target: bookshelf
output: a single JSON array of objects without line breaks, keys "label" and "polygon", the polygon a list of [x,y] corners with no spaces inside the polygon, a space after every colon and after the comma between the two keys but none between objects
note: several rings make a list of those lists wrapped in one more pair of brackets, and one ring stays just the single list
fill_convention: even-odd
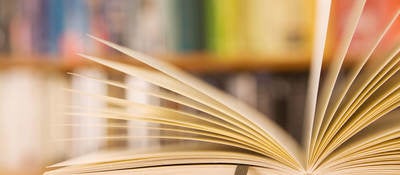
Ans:
[{"label": "bookshelf", "polygon": [[[35,117],[42,122],[35,132],[49,126],[51,121],[70,122],[59,114],[57,104],[81,104],[88,100],[65,93],[59,89],[68,88],[105,91],[102,95],[117,95],[123,97],[132,92],[109,87],[68,75],[65,72],[74,72],[103,79],[110,79],[128,84],[135,81],[110,69],[80,58],[73,53],[80,52],[103,58],[116,60],[138,66],[147,66],[89,39],[86,34],[90,34],[142,52],[149,53],[195,75],[220,89],[230,93],[244,101],[252,101],[257,109],[266,114],[297,138],[300,138],[302,117],[312,45],[315,0],[307,0],[303,1],[287,0],[276,2],[254,0],[244,1],[217,1],[180,0],[170,1],[156,0],[88,1],[72,0],[67,3],[60,1],[36,1],[20,0],[12,1],[0,0],[0,31],[0,95],[5,94],[18,97],[25,92],[33,96],[23,99],[29,103],[15,105],[13,100],[22,98],[5,98],[0,100],[0,105],[14,110],[0,115],[0,118],[14,116],[15,120],[25,117]],[[18,155],[9,157],[21,158],[16,169],[25,168],[26,161],[41,160],[52,163],[76,153],[75,147],[84,147],[85,143],[68,143],[59,147],[52,144],[50,150],[55,150],[49,158],[42,156],[26,156],[24,150],[18,151]],[[348,9],[346,0],[338,0],[339,5],[334,6],[332,17],[336,17],[335,13],[341,14],[332,22],[328,37],[327,52],[332,52],[337,46],[340,36],[343,20],[347,19],[343,9]],[[385,8],[392,5],[386,2],[369,2],[365,8],[371,12],[364,20],[369,16],[375,21],[383,22],[390,13]],[[354,45],[360,48],[368,47],[364,36],[374,36],[371,25],[367,25],[360,35],[356,35]],[[0,162],[0,174],[28,174],[37,175],[42,174],[43,169],[35,171],[6,171]],[[55,128],[59,136],[71,136],[73,130],[80,131],[80,128]],[[350,67],[358,58],[356,51],[346,61],[345,66]],[[33,148],[41,144],[48,146],[39,139],[45,140],[49,137],[45,135],[39,137],[37,142],[27,146]],[[32,105],[37,105],[37,111],[24,115],[18,115],[21,110],[32,109]],[[164,104],[158,100],[159,105],[178,109],[176,104]],[[326,68],[332,55],[328,53],[324,63]],[[0,146],[0,153],[10,152]],[[4,138],[5,146],[10,138]],[[24,139],[25,133],[17,136]],[[0,159],[7,162],[9,158]],[[8,147],[13,148],[13,142]]]},{"label": "bookshelf", "polygon": [[[155,57],[163,59],[177,66],[186,71],[193,73],[207,74],[208,73],[229,73],[242,71],[253,72],[261,71],[276,72],[291,72],[306,71],[309,65],[310,57],[306,56],[274,57],[252,55],[250,54],[234,55],[225,57],[206,53],[189,53],[187,54],[154,54]],[[82,59],[78,56],[68,57],[63,57],[40,55],[31,55],[27,56],[17,55],[0,55],[0,69],[6,69],[12,67],[29,67],[48,70],[71,71],[76,68],[83,67],[98,66],[88,61]],[[104,55],[103,58],[112,59],[133,64],[139,66],[146,66],[136,61],[132,61],[129,57],[120,55]]]},{"label": "bookshelf", "polygon": [[[221,56],[213,54],[198,52],[200,53],[190,53],[152,54],[152,56],[165,60],[170,63],[177,66],[182,69],[191,73],[200,74],[251,72],[291,73],[302,72],[308,71],[311,57],[309,56],[275,56],[275,57],[250,54],[240,54],[228,56]],[[47,70],[71,71],[77,68],[92,67],[99,67],[99,65],[89,61],[87,61],[78,56],[71,56],[67,57],[59,56],[37,55],[29,55],[25,56],[21,55],[14,55],[0,54],[0,69],[5,69],[15,67],[28,67]],[[116,60],[138,66],[146,67],[145,65],[130,58],[130,57],[122,55],[109,55],[101,55],[98,57]],[[346,59],[344,63],[344,67],[349,67],[355,63],[361,55],[357,55]],[[324,61],[324,68],[326,68],[332,56],[326,55]],[[109,68],[103,67],[106,71]],[[93,56],[99,56],[94,54]]]}]

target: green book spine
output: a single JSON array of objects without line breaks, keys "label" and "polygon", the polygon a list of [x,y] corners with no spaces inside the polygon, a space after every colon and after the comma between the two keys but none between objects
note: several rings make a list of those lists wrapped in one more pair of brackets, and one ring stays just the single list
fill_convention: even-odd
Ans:
[{"label": "green book spine", "polygon": [[203,25],[203,1],[199,0],[176,0],[175,3],[177,14],[176,12],[177,23],[179,27],[178,47],[179,51],[184,52],[188,52],[202,50],[204,47],[204,33],[203,35],[204,30],[202,29]]}]

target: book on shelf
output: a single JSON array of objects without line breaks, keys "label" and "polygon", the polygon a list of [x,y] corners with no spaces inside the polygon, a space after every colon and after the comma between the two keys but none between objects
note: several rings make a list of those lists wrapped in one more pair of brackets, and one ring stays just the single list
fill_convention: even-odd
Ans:
[{"label": "book on shelf", "polygon": [[[317,1],[316,23],[313,52],[305,111],[303,143],[299,143],[286,132],[265,116],[234,97],[230,96],[187,73],[163,61],[99,38],[90,36],[94,39],[131,57],[151,67],[147,69],[120,62],[82,54],[82,57],[111,68],[127,76],[138,78],[159,88],[156,90],[143,88],[143,94],[176,104],[186,108],[145,104],[131,98],[121,98],[116,96],[99,94],[92,90],[78,89],[74,90],[86,98],[113,105],[95,108],[85,111],[71,111],[67,113],[86,117],[104,119],[115,119],[129,121],[142,121],[158,124],[147,129],[159,131],[151,134],[110,135],[103,137],[64,138],[86,142],[100,139],[113,140],[130,139],[134,138],[141,139],[181,140],[185,141],[178,144],[149,146],[144,148],[131,150],[118,150],[108,149],[84,156],[75,158],[50,166],[53,170],[47,172],[46,175],[72,174],[205,174],[203,173],[240,175],[249,174],[291,174],[295,175],[326,174],[330,175],[345,174],[400,174],[400,117],[398,108],[400,104],[400,62],[398,41],[385,56],[374,54],[389,30],[398,19],[400,13],[399,9],[385,25],[370,47],[364,49],[365,55],[348,71],[343,71],[342,66],[365,4],[366,0],[354,1],[345,29],[325,76],[324,81],[320,83],[323,58],[330,11],[330,1]],[[86,77],[103,85],[134,90],[142,86],[119,81]]]},{"label": "book on shelf", "polygon": [[[94,125],[103,125],[106,123],[106,119],[98,118],[91,118],[85,117],[75,116],[70,118],[70,123],[74,124],[78,123],[81,125],[73,126],[71,129],[71,137],[102,137],[106,135],[106,129],[98,127],[88,127]],[[83,112],[98,108],[103,108],[107,107],[107,103],[103,101],[99,101],[82,95],[73,91],[70,92],[71,103],[71,107],[76,111]],[[108,87],[94,80],[88,80],[83,77],[75,76],[71,76],[71,89],[80,89],[84,91],[88,91],[103,95],[107,95]],[[70,156],[78,156],[86,153],[91,150],[98,150],[105,145],[104,140],[96,140],[89,142],[79,142],[71,144]],[[77,69],[76,73],[98,78],[103,79],[107,77],[104,71],[94,68],[89,69],[85,68]]]},{"label": "book on shelf", "polygon": [[54,2],[46,0],[17,0],[13,2],[2,0],[1,5],[3,9],[0,14],[0,53],[15,55],[40,55],[66,59],[60,61],[76,62],[79,57],[75,57],[75,52],[89,52],[105,54],[114,54],[112,50],[91,41],[82,39],[85,34],[89,33],[125,46],[139,46],[154,54],[205,53],[218,56],[209,58],[228,60],[235,60],[242,56],[250,54],[249,59],[271,59],[284,58],[300,59],[310,55],[312,26],[313,21],[311,8],[313,4],[311,0],[302,1],[284,0],[278,2],[258,0],[239,1],[235,0],[206,1],[200,0],[174,0],[170,1],[152,0],[85,1],[73,0],[66,2]]},{"label": "book on shelf", "polygon": [[[314,1],[310,0],[299,1],[293,0],[283,0],[276,2],[261,0],[249,0],[244,6],[246,12],[248,17],[242,20],[246,24],[248,49],[253,53],[257,55],[265,55],[273,57],[291,57],[291,55],[310,55],[311,48],[313,16],[312,9]],[[242,10],[240,5],[238,9]]]},{"label": "book on shelf", "polygon": [[65,143],[59,142],[49,142],[49,138],[68,137],[63,125],[61,128],[60,125],[50,127],[48,123],[64,123],[64,115],[58,112],[66,107],[61,105],[66,96],[61,89],[67,86],[66,80],[63,78],[63,74],[56,72],[49,73],[45,71],[41,71],[34,69],[15,67],[8,69],[2,69],[0,75],[0,95],[1,99],[0,104],[0,139],[2,143],[0,147],[0,151],[3,156],[0,159],[0,174],[7,174],[7,172],[14,172],[21,169],[20,167],[24,167],[25,172],[40,173],[42,167],[50,161],[58,160],[65,155],[67,151]]}]

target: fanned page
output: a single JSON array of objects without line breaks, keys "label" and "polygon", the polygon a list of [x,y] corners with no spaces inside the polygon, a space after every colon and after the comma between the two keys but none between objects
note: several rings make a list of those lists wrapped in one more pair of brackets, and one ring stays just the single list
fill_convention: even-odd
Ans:
[{"label": "fanned page", "polygon": [[340,47],[333,58],[328,71],[328,74],[324,83],[319,98],[318,96],[317,107],[315,113],[315,122],[314,122],[310,146],[310,150],[308,153],[308,165],[315,165],[316,159],[320,155],[316,155],[318,151],[314,149],[316,149],[317,145],[321,140],[321,134],[319,134],[324,122],[325,118],[325,112],[330,100],[338,75],[346,54],[357,25],[363,9],[366,0],[361,0],[359,1],[354,1],[355,4],[352,10],[345,29],[344,33],[344,37],[339,46]]},{"label": "fanned page", "polygon": [[399,160],[395,160],[396,154],[398,158],[400,142],[399,138],[400,136],[400,118],[399,111],[393,111],[385,117],[380,119],[376,122],[367,127],[362,131],[358,133],[350,140],[341,146],[327,158],[321,170],[328,172],[339,169],[344,170],[349,169],[358,164],[382,164],[377,169],[385,170],[390,164],[394,165],[399,163]]},{"label": "fanned page", "polygon": [[320,77],[325,47],[326,37],[328,30],[329,17],[330,13],[331,5],[331,1],[327,0],[318,0],[316,6],[317,6],[316,11],[316,16],[314,40],[314,44],[311,62],[311,66],[309,78],[308,83],[307,96],[305,110],[305,122],[303,138],[304,138],[303,144],[306,150],[306,156],[307,160],[310,156],[310,153],[314,143],[312,143],[313,131],[315,131],[314,127],[319,125],[321,119],[316,120],[315,115],[316,105],[317,107],[318,90],[320,82]]},{"label": "fanned page", "polygon": [[[399,60],[399,42],[395,42],[392,48],[392,51],[383,56],[376,53],[388,33],[397,29],[392,26],[399,25],[399,10],[392,16],[390,16],[391,19],[380,32],[369,48],[365,48],[365,52],[345,77],[343,81],[339,82],[338,78],[343,63],[355,32],[366,1],[354,1],[353,9],[348,19],[348,24],[344,31],[344,36],[339,47],[332,60],[324,83],[321,91],[318,97],[318,100],[308,155],[308,171],[325,174],[367,174],[367,172],[374,174],[398,174],[400,169],[394,165],[399,163],[399,146],[396,141],[390,143],[392,150],[381,147],[373,147],[368,151],[376,151],[380,154],[369,154],[363,157],[357,152],[352,153],[347,150],[358,148],[351,143],[355,140],[364,139],[363,145],[368,143],[369,135],[375,135],[377,140],[385,135],[378,130],[370,129],[363,130],[366,128],[385,128],[387,126],[376,120],[388,118],[387,114],[399,107],[399,82],[400,82],[398,70],[400,69]],[[353,137],[360,132],[369,134]],[[347,158],[353,153],[353,160]],[[390,120],[400,122],[399,118]],[[346,145],[346,151],[343,151],[343,145]],[[400,115],[397,111],[392,115]],[[336,156],[332,157],[340,152],[340,156]],[[398,139],[396,135],[393,139]],[[392,128],[394,132],[397,129]]]},{"label": "fanned page", "polygon": [[[253,109],[236,99],[228,95],[223,93],[215,88],[182,71],[171,65],[143,54],[101,39],[91,36],[93,38],[103,43],[120,51],[125,54],[142,62],[160,71],[166,77],[170,77],[170,79],[176,81],[175,83],[180,84],[187,87],[191,92],[183,96],[199,94],[192,99],[197,100],[204,98],[202,102],[204,104],[210,104],[221,112],[234,119],[247,125],[262,138],[269,143],[284,151],[289,161],[295,166],[300,167],[300,157],[302,156],[302,152],[298,144],[283,130],[261,113]],[[82,55],[85,57],[101,64],[107,63],[107,60],[96,59],[95,57],[89,57]],[[127,66],[122,65],[126,67],[118,70],[126,73],[130,71],[126,69]],[[113,64],[105,64],[106,66],[110,66],[114,69],[119,69],[110,65]],[[135,76],[133,73],[131,76]],[[174,84],[170,84],[171,87]]]},{"label": "fanned page", "polygon": [[[125,89],[132,88],[147,95],[174,102],[191,108],[200,112],[195,114],[170,108],[137,103],[125,99],[72,89],[66,89],[71,93],[78,94],[104,102],[113,106],[100,109],[83,110],[85,106],[70,106],[70,111],[66,115],[86,117],[93,117],[123,120],[137,120],[161,124],[159,127],[147,127],[146,129],[163,131],[168,134],[160,135],[134,136],[145,139],[164,139],[189,140],[215,145],[210,147],[191,149],[187,146],[168,149],[148,149],[140,153],[114,152],[107,154],[101,153],[57,164],[57,166],[68,166],[48,173],[57,174],[71,173],[76,174],[89,172],[110,171],[147,166],[158,166],[192,164],[240,164],[256,166],[267,172],[280,172],[275,174],[297,174],[303,170],[300,160],[304,160],[299,146],[291,137],[265,116],[250,108],[246,105],[185,73],[172,66],[150,57],[100,39],[94,38],[155,68],[156,70],[145,69],[109,60],[81,54],[81,56],[121,72],[127,75],[139,78],[161,88],[160,90],[142,89],[135,87],[130,87],[120,82],[98,79],[89,76],[72,73],[72,75],[96,81],[107,85]],[[66,138],[60,140],[69,141],[83,141],[93,139],[127,139],[129,136],[110,136],[98,138]],[[113,124],[105,127],[126,127]],[[123,108],[135,109],[128,113]],[[221,145],[225,149],[218,149]]]}]

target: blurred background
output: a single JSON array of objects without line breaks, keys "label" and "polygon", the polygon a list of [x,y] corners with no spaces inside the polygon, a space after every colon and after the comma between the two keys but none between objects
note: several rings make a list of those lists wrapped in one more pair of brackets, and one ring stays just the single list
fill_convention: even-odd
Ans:
[{"label": "blurred background", "polygon": [[[311,57],[315,11],[315,0],[245,0],[115,0],[111,1],[101,0],[0,0],[0,174],[42,174],[47,165],[99,149],[122,147],[135,148],[148,145],[163,145],[166,141],[149,141],[129,139],[121,140],[92,139],[86,140],[70,140],[64,138],[97,137],[120,135],[148,134],[151,132],[129,126],[149,125],[145,123],[67,115],[61,111],[68,111],[67,105],[86,107],[97,109],[111,105],[79,94],[67,92],[63,88],[70,88],[183,110],[191,110],[174,103],[146,96],[132,89],[123,89],[106,85],[90,79],[70,75],[66,72],[75,72],[101,79],[109,79],[144,89],[153,87],[149,84],[139,80],[93,64],[78,57],[75,53],[85,53],[111,59],[119,60],[139,65],[123,55],[88,38],[85,34],[90,34],[166,60],[235,96],[264,113],[291,133],[295,139],[301,141],[303,111],[305,98],[309,62]],[[347,67],[361,56],[400,8],[400,0],[368,0],[346,59]],[[340,42],[343,28],[354,1],[344,0],[333,0],[326,50],[326,60],[329,60]],[[394,43],[399,41],[399,20],[397,20],[377,50],[377,55],[384,55]],[[124,127],[110,127],[116,125]]]}]

